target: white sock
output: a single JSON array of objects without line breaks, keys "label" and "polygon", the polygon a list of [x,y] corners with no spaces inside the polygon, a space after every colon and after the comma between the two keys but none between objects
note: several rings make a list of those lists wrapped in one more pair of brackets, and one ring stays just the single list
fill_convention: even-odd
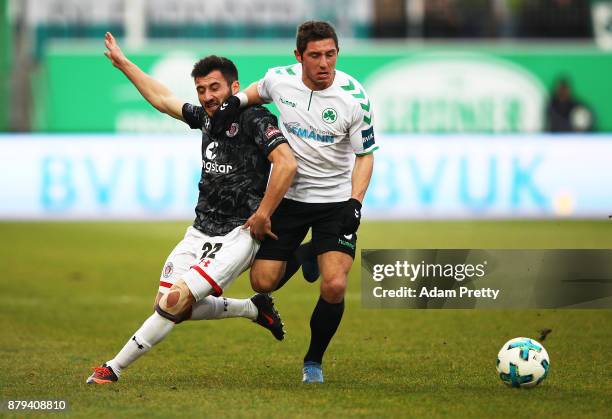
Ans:
[{"label": "white sock", "polygon": [[236,317],[244,317],[253,320],[257,318],[258,312],[257,308],[250,299],[236,299],[221,297],[208,296],[193,305],[191,320],[209,320]]},{"label": "white sock", "polygon": [[155,311],[143,324],[128,341],[115,358],[105,363],[110,366],[119,377],[122,369],[126,368],[147,352],[155,345],[165,338],[175,326],[175,323],[161,316]]}]

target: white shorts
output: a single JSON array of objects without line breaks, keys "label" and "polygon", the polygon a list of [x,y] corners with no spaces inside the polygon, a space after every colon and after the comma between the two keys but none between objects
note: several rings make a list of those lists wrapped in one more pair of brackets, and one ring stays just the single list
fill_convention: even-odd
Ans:
[{"label": "white shorts", "polygon": [[224,236],[208,236],[191,226],[187,230],[184,237],[173,250],[167,259],[161,273],[159,291],[164,294],[168,292],[171,286],[180,279],[184,280],[197,302],[209,295],[220,296],[240,274],[249,268],[259,248],[259,242],[252,238],[249,231],[239,226]]}]

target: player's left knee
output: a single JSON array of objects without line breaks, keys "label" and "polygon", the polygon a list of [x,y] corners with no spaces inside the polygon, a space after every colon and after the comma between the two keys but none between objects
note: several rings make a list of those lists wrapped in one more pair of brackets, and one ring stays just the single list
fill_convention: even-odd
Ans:
[{"label": "player's left knee", "polygon": [[325,300],[331,303],[335,303],[343,301],[347,286],[347,279],[345,275],[340,275],[323,281],[321,285],[321,294]]},{"label": "player's left knee", "polygon": [[188,287],[185,282],[181,280],[175,284],[170,288],[169,292],[162,296],[156,306],[156,311],[162,316],[176,323],[179,323],[189,317],[191,313],[191,309],[194,299]]}]

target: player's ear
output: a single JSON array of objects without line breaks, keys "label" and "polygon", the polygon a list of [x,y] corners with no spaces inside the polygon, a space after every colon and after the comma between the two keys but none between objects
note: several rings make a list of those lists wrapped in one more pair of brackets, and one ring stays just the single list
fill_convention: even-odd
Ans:
[{"label": "player's ear", "polygon": [[302,63],[302,57],[298,50],[296,49],[294,49],[294,54],[298,62]]},{"label": "player's ear", "polygon": [[240,85],[239,81],[235,80],[237,81],[232,82],[231,86],[231,90],[233,96],[234,95],[240,91]]}]

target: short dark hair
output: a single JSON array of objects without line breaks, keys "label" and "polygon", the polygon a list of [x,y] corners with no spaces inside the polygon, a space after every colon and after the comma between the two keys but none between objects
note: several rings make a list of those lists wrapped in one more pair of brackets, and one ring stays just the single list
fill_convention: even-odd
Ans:
[{"label": "short dark hair", "polygon": [[296,42],[296,48],[300,55],[306,50],[308,42],[313,41],[317,41],[330,38],[333,39],[337,50],[338,48],[338,39],[334,28],[330,23],[322,21],[308,21],[301,24],[297,29]]},{"label": "short dark hair", "polygon": [[203,77],[215,70],[219,70],[229,85],[231,85],[234,81],[238,80],[238,71],[234,63],[227,58],[214,55],[210,55],[201,59],[195,63],[191,75],[194,78],[199,77]]}]

